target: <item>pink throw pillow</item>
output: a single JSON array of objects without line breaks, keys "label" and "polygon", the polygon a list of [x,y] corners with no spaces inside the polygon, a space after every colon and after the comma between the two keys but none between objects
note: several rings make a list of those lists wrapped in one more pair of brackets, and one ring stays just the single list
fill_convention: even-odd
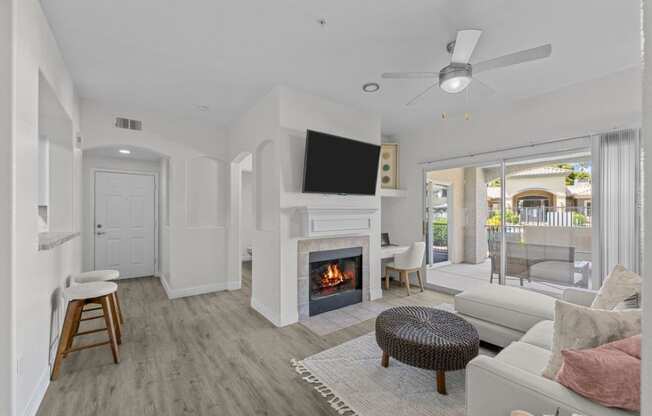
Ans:
[{"label": "pink throw pillow", "polygon": [[608,407],[614,407],[634,411],[640,411],[640,401],[641,335],[637,335],[590,349],[580,350],[562,350],[563,364],[556,377],[557,381],[561,384],[581,395]]}]

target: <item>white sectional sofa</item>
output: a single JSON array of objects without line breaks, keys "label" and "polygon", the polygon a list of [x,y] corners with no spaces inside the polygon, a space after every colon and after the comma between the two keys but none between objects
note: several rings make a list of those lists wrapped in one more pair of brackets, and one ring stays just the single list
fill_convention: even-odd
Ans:
[{"label": "white sectional sofa", "polygon": [[[466,370],[467,416],[508,416],[512,410],[521,409],[536,415],[554,414],[558,407],[562,416],[569,416],[574,413],[589,416],[630,416],[634,413],[602,406],[577,394],[558,383],[541,375],[551,355],[555,298],[519,288],[492,285],[466,291],[456,296],[455,301],[456,312],[474,325],[478,331],[482,340],[505,348],[496,357],[479,356],[469,363]],[[567,290],[563,296],[566,301],[587,306],[592,302],[596,292],[573,288]]]}]

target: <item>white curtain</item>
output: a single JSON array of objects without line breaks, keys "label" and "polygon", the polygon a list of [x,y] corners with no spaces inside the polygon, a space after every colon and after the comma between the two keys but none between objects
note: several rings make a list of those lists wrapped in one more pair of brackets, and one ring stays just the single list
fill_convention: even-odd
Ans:
[{"label": "white curtain", "polygon": [[596,151],[593,176],[594,180],[594,206],[594,226],[598,226],[593,235],[597,238],[595,248],[597,252],[593,267],[594,282],[598,286],[615,265],[622,264],[628,269],[636,272],[640,272],[640,230],[641,226],[640,211],[641,149],[638,129],[627,129],[601,134],[596,139],[594,151]]}]

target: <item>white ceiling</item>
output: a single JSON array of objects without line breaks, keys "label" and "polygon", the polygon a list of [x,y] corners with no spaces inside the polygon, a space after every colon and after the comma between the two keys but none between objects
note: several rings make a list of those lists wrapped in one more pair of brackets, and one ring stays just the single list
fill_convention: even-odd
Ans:
[{"label": "white ceiling", "polygon": [[[640,63],[640,0],[420,0],[202,0],[184,1],[162,0],[41,0],[82,97],[173,113],[187,117],[202,117],[225,125],[275,85],[283,84],[381,113],[384,133],[391,135],[423,123],[444,111],[452,113],[545,93],[574,83],[596,78]],[[382,71],[437,71],[450,60],[444,46],[461,28],[479,28],[485,30],[471,62],[474,62],[551,42],[554,48],[551,59],[483,74],[477,77],[498,92],[489,95],[484,87],[472,84],[467,94],[452,96],[436,90],[416,106],[406,108],[405,103],[427,86],[428,80],[380,80]],[[381,82],[382,90],[374,95],[361,92],[362,83]],[[199,112],[196,105],[209,105],[210,111]],[[325,28],[316,23],[321,17],[328,19]]]}]

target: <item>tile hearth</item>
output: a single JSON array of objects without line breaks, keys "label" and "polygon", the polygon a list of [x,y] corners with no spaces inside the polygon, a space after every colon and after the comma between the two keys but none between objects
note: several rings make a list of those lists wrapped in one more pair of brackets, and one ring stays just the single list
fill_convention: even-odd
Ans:
[{"label": "tile hearth", "polygon": [[299,323],[321,337],[361,323],[371,319],[375,319],[377,315],[386,310],[393,307],[408,305],[437,307],[451,312],[455,309],[452,304],[452,297],[428,290],[421,293],[416,293],[411,296],[407,297],[404,290],[398,283],[393,282],[389,291],[383,290],[383,298],[370,302],[364,302],[314,316]]}]

